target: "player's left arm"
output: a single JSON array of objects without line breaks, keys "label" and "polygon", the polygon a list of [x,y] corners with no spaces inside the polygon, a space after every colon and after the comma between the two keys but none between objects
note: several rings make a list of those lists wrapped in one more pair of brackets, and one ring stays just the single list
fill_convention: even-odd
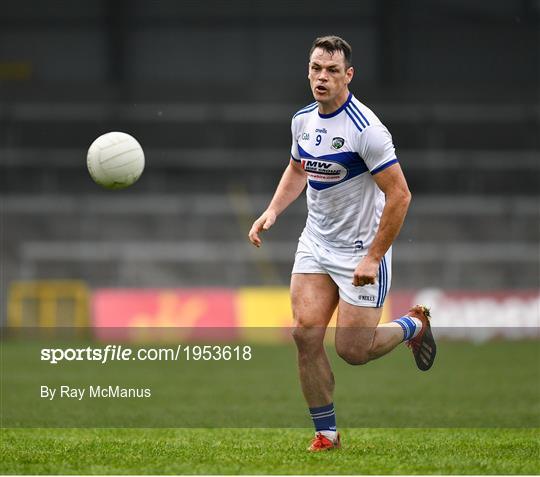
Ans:
[{"label": "player's left arm", "polygon": [[353,282],[354,286],[362,286],[368,284],[374,284],[377,276],[380,262],[398,235],[405,218],[411,198],[411,194],[400,166],[398,162],[375,174],[373,178],[378,186],[385,195],[386,202],[382,214],[378,230],[366,256],[361,260],[354,271]]}]

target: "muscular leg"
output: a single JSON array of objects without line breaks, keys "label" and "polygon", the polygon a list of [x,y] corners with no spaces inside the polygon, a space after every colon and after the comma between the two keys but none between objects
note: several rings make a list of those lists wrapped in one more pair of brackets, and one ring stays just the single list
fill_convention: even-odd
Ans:
[{"label": "muscular leg", "polygon": [[298,351],[298,362],[300,379],[303,393],[310,408],[327,405],[333,401],[334,379],[323,344],[326,329],[338,302],[338,289],[332,279],[326,274],[293,274],[291,281],[291,293],[292,307],[295,324],[293,335]]},{"label": "muscular leg", "polygon": [[389,352],[403,341],[403,329],[395,323],[379,324],[382,313],[382,308],[374,308],[354,306],[340,299],[339,304],[336,334],[336,351],[344,360],[351,364],[364,364]]}]

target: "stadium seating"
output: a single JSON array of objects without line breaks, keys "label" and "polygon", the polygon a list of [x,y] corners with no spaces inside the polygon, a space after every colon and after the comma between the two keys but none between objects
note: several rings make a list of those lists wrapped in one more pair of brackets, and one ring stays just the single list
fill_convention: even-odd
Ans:
[{"label": "stadium seating", "polygon": [[[251,249],[245,237],[251,223],[270,198],[288,157],[289,117],[301,105],[286,103],[178,103],[132,102],[60,103],[29,103],[14,101],[1,117],[2,134],[0,160],[6,278],[83,278],[94,286],[233,286],[287,283],[297,237],[302,229],[306,209],[302,199],[283,215],[267,237],[264,249]],[[537,198],[540,170],[538,159],[538,112],[520,105],[472,106],[375,103],[374,108],[390,128],[414,197],[409,216],[396,246],[394,286],[400,288],[439,286],[447,288],[528,288],[538,279],[534,257],[538,235],[539,210]],[[91,181],[85,169],[85,149],[98,133],[119,129],[134,134],[146,148],[147,168],[140,182],[129,191],[103,191]],[[524,139],[506,143],[508,137]]]}]

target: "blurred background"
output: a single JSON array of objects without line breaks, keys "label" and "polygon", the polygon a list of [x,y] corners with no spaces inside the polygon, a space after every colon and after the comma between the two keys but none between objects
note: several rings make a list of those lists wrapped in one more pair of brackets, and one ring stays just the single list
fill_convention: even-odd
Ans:
[{"label": "blurred background", "polygon": [[[259,251],[248,244],[247,233],[252,222],[266,207],[289,157],[291,115],[312,101],[307,80],[307,55],[314,37],[337,33],[351,43],[356,73],[350,90],[373,110],[390,130],[413,195],[412,207],[394,250],[392,301],[405,304],[423,295],[453,314],[493,317],[495,307],[504,319],[512,312],[529,325],[538,326],[540,187],[540,0],[376,0],[323,2],[82,0],[59,1],[21,0],[3,2],[0,17],[0,165],[2,252],[2,322],[21,323],[108,323],[126,303],[155,292],[142,323],[195,323],[205,312],[217,321],[215,287],[229,294],[245,324],[257,324],[264,313],[270,325],[279,308],[283,324],[289,320],[287,289],[296,243],[306,218],[305,198],[301,198],[278,219]],[[86,150],[97,136],[115,129],[135,136],[145,149],[146,169],[138,183],[124,191],[106,191],[93,183],[86,170]],[[200,308],[186,305],[185,290],[198,290]],[[117,288],[137,289],[118,301]],[[176,296],[162,290],[184,290]]]}]

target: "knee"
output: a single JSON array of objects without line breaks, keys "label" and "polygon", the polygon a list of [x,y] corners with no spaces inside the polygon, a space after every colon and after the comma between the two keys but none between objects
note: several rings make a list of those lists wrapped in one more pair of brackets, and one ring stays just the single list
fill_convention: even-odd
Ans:
[{"label": "knee", "polygon": [[297,346],[300,347],[309,343],[313,340],[310,335],[312,335],[311,329],[297,322],[295,326],[293,327],[292,332],[292,336]]},{"label": "knee", "polygon": [[322,345],[324,338],[324,328],[315,326],[313,326],[301,319],[296,319],[295,325],[292,330],[292,336],[300,353],[305,350],[314,348]]},{"label": "knee", "polygon": [[299,346],[306,341],[306,332],[305,328],[300,327],[296,325],[292,329],[291,334],[297,346]]},{"label": "knee", "polygon": [[351,365],[363,365],[369,362],[371,358],[368,352],[364,350],[348,348],[342,348],[338,347],[336,350],[338,355],[346,362]]}]

